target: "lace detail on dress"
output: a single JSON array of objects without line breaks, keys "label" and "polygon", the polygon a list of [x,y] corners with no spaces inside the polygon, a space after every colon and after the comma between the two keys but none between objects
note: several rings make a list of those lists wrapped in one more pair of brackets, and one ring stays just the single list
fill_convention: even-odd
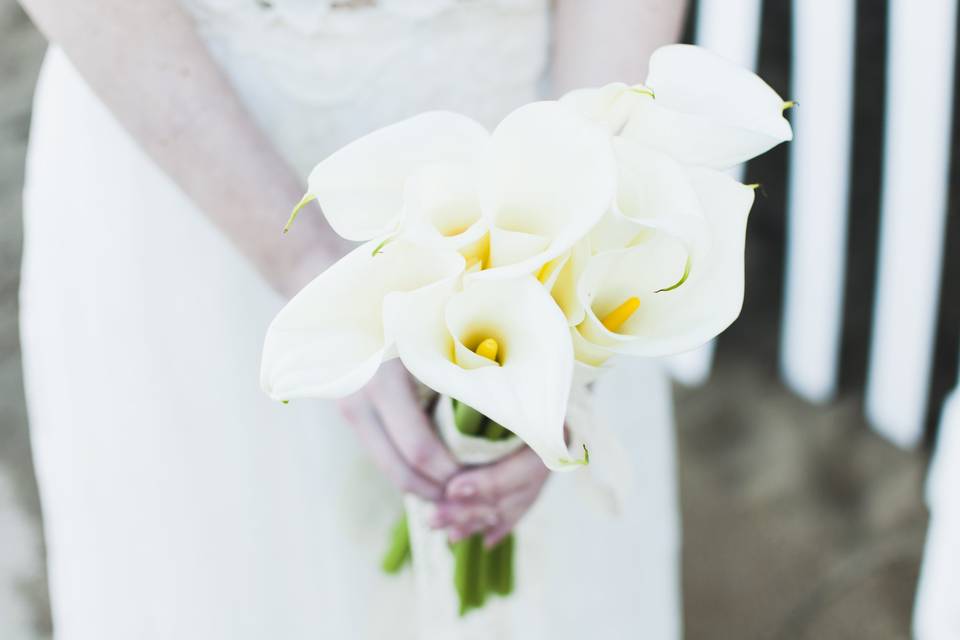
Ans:
[{"label": "lace detail on dress", "polygon": [[346,8],[354,8],[371,7],[376,5],[376,0],[333,0],[331,4],[332,9]]},{"label": "lace detail on dress", "polygon": [[303,172],[333,150],[371,130],[427,110],[444,109],[465,113],[490,127],[518,105],[538,98],[549,45],[549,0],[181,0],[196,18],[199,32],[251,111],[289,160]]},{"label": "lace detail on dress", "polygon": [[396,16],[421,19],[430,17],[442,12],[466,5],[488,4],[508,8],[531,8],[547,5],[547,0],[181,0],[201,21],[213,14],[259,14],[264,19],[276,18],[300,33],[311,34],[329,30],[336,30],[369,12],[380,12]]}]

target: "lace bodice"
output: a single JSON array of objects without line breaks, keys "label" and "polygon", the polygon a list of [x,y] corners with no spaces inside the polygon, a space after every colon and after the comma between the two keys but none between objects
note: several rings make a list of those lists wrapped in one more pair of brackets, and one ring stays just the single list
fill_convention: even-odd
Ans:
[{"label": "lace bodice", "polygon": [[343,144],[375,128],[429,109],[450,109],[466,113],[490,126],[517,105],[538,98],[547,57],[549,0],[181,0],[197,20],[199,30],[243,98],[291,162],[304,174],[312,165]]},{"label": "lace bodice", "polygon": [[397,19],[410,18],[420,20],[453,10],[462,9],[470,5],[492,5],[504,9],[536,8],[545,4],[540,0],[184,0],[185,4],[197,11],[211,10],[220,14],[255,15],[261,19],[281,23],[296,31],[306,34],[333,33],[345,29],[350,30],[359,23],[379,16]]}]

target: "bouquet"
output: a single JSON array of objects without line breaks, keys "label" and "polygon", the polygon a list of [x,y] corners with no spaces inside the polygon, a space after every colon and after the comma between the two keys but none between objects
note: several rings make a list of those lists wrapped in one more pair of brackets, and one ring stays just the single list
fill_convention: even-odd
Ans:
[{"label": "bouquet", "polygon": [[[554,471],[571,471],[589,462],[595,424],[579,429],[567,405],[619,356],[657,357],[692,349],[712,339],[738,317],[744,296],[744,232],[756,185],[743,185],[723,172],[793,137],[783,113],[790,106],[758,77],[696,47],[675,44],[655,51],[645,85],[614,84],[571,92],[559,100],[531,103],[512,112],[491,132],[467,117],[449,112],[428,112],[368,134],[323,160],[309,175],[309,190],[287,224],[304,204],[316,198],[333,230],[346,239],[363,243],[321,274],[289,302],[268,327],[263,355],[262,387],[275,400],[343,396],[359,390],[388,358],[399,357],[414,377],[440,395],[434,413],[439,433],[456,458],[467,465],[489,463],[526,444]],[[481,606],[489,594],[508,595],[513,587],[512,538],[487,551],[475,536],[448,548],[442,534],[426,528],[428,505],[408,496],[407,517],[398,524],[384,567],[395,571],[411,555],[420,586],[433,582],[432,596],[447,599],[460,614]]]}]

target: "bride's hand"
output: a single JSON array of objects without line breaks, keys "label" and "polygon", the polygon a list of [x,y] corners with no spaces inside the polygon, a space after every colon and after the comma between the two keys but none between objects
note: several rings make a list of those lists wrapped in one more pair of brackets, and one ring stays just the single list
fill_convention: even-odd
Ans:
[{"label": "bride's hand", "polygon": [[447,528],[452,542],[483,531],[485,545],[490,548],[508,534],[534,503],[550,473],[538,456],[526,446],[516,453],[491,465],[463,471],[449,481],[446,488],[444,500],[438,503],[435,517],[431,524],[436,528]]},{"label": "bride's hand", "polygon": [[354,428],[378,467],[401,491],[415,494],[432,501],[442,498],[447,481],[461,469],[436,434],[431,420],[421,406],[413,380],[397,359],[383,364],[375,377],[360,391],[341,400],[339,406],[343,415]]}]

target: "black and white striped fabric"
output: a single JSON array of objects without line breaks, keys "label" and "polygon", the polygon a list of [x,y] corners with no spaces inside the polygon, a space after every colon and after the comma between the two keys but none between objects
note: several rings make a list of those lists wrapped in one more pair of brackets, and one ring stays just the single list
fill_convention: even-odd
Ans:
[{"label": "black and white striped fabric", "polygon": [[[784,224],[752,220],[752,241],[771,245],[748,254],[748,280],[760,272],[760,292],[753,278],[747,290],[781,313],[777,357],[784,382],[799,395],[817,403],[828,402],[845,386],[862,387],[866,420],[879,434],[904,449],[932,443],[935,456],[926,492],[931,517],[914,621],[914,636],[923,639],[960,638],[960,499],[960,383],[957,378],[960,325],[960,188],[953,172],[960,169],[953,93],[957,71],[957,0],[793,0],[701,0],[694,5],[693,41],[749,68],[761,67],[761,75],[786,97],[801,104],[791,115],[796,137],[780,158],[763,158],[746,168],[750,182],[768,183],[774,203],[765,213],[787,212]],[[715,348],[713,344],[669,362],[676,379],[694,385],[708,377]],[[768,311],[746,301],[744,324],[753,329]],[[788,168],[785,184],[776,184],[777,163]],[[781,274],[782,286],[763,287],[771,274]],[[741,328],[721,341],[743,339]]]},{"label": "black and white striped fabric", "polygon": [[[761,41],[778,37],[791,40],[791,60],[769,60],[775,89],[802,105],[790,114],[797,136],[787,148],[789,171],[786,185],[767,182],[773,191],[786,191],[786,230],[782,257],[783,281],[779,358],[784,381],[800,395],[814,402],[826,402],[836,395],[842,368],[865,368],[866,414],[874,429],[901,447],[915,447],[923,441],[928,416],[939,414],[948,383],[957,368],[957,326],[937,326],[960,315],[960,288],[943,274],[956,271],[960,241],[956,207],[949,208],[955,56],[956,0],[865,2],[858,8],[853,0],[796,0],[789,13],[782,2],[768,2],[765,10],[781,16],[767,19],[762,0],[700,0],[695,6],[694,41],[746,67],[756,68]],[[675,359],[670,364],[678,380],[694,384],[705,379],[711,367],[713,344]],[[869,105],[858,96],[863,69],[881,67],[886,59],[885,91],[874,87]],[[885,113],[882,130],[869,132],[858,122],[862,108]],[[861,30],[885,22],[886,38],[872,38]],[[755,173],[750,166],[750,181],[764,182],[766,165]],[[844,363],[840,355],[865,358],[863,364]],[[860,309],[865,298],[873,299],[869,314]],[[776,59],[777,48],[764,45],[763,52]],[[862,164],[864,152],[883,157]],[[773,35],[766,30],[767,23],[785,32]],[[943,367],[944,350],[950,351],[950,364]],[[790,13],[791,29],[782,18]]]}]

